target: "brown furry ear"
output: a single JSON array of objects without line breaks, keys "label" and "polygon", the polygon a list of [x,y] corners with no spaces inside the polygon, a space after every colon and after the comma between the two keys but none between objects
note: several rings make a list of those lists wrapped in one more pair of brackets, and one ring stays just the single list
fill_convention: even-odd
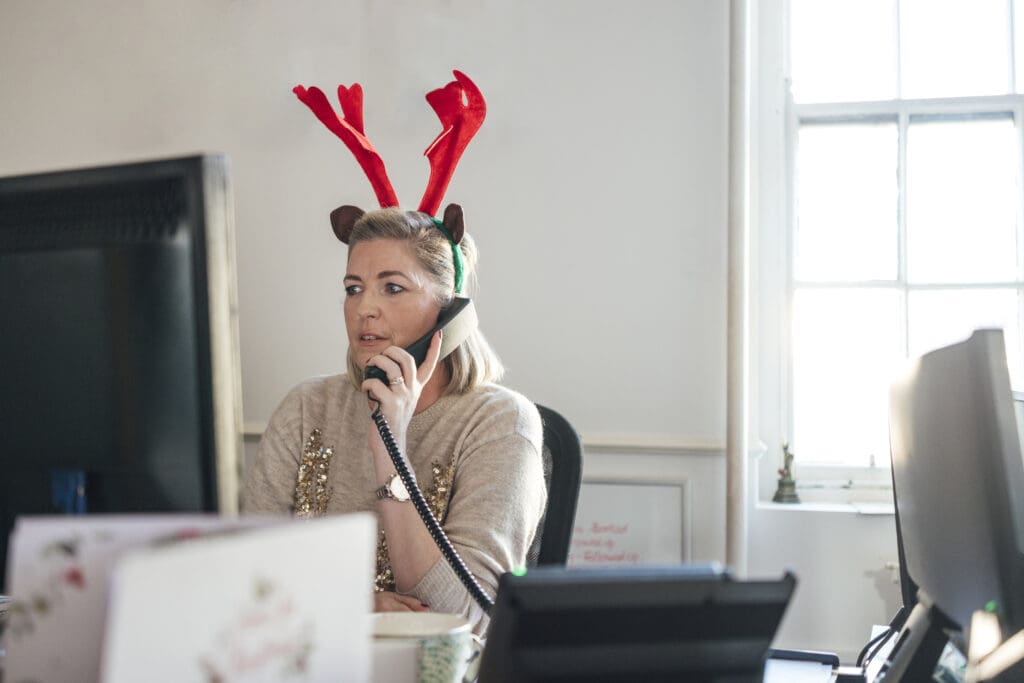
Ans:
[{"label": "brown furry ear", "polygon": [[350,235],[355,223],[366,213],[363,210],[357,207],[349,205],[343,205],[332,211],[330,215],[330,219],[334,233],[341,242],[348,244]]},{"label": "brown furry ear", "polygon": [[460,205],[452,203],[447,206],[444,212],[443,221],[442,221],[451,234],[455,244],[461,243],[465,231],[463,211]]}]

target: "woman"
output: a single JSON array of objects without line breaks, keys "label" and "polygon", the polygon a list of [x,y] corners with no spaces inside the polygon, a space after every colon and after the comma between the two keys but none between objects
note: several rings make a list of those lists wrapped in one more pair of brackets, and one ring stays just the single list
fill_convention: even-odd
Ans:
[{"label": "woman", "polygon": [[[243,484],[242,507],[245,512],[294,512],[302,516],[375,510],[380,520],[374,605],[377,611],[426,610],[462,614],[482,633],[487,620],[443,557],[401,487],[395,483],[396,472],[370,414],[377,401],[421,489],[454,546],[486,592],[494,596],[500,575],[523,565],[545,506],[546,492],[541,458],[542,428],[535,406],[521,395],[495,384],[504,369],[478,329],[448,356],[439,360],[443,331],[434,335],[425,362],[418,368],[404,347],[433,328],[440,310],[458,293],[457,280],[472,274],[477,256],[471,239],[463,232],[461,208],[450,204],[443,223],[424,213],[390,208],[365,213],[347,206],[332,215],[337,236],[349,245],[345,286],[344,314],[349,345],[347,374],[309,380],[291,391],[273,415]],[[382,369],[389,380],[363,379],[368,365]],[[316,477],[323,471],[327,478],[320,486]]]}]

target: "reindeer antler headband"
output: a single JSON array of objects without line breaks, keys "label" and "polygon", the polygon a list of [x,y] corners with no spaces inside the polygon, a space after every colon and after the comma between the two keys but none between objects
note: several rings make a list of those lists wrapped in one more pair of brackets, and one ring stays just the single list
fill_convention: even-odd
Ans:
[{"label": "reindeer antler headband", "polygon": [[[426,94],[426,98],[444,128],[424,152],[430,163],[431,171],[418,211],[435,216],[462,154],[482,124],[486,114],[486,104],[480,91],[466,75],[455,69],[455,80]],[[397,196],[387,175],[383,161],[365,134],[363,122],[363,94],[361,85],[354,83],[350,88],[339,84],[337,92],[343,116],[339,117],[322,91],[315,87],[297,86],[292,90],[329,130],[339,137],[353,154],[368,178],[382,208],[399,206]],[[463,271],[461,252],[457,246],[465,232],[461,207],[453,203],[446,208],[443,221],[434,218],[435,224],[451,242],[456,274],[456,292],[461,291]],[[331,222],[337,238],[347,244],[352,227],[363,213],[358,207],[342,206],[331,213]]]}]

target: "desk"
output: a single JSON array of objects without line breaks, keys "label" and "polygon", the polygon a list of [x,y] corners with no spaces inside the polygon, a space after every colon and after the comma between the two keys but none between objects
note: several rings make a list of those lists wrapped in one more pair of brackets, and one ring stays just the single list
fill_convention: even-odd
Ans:
[{"label": "desk", "polygon": [[830,666],[814,662],[769,659],[766,665],[764,683],[830,683],[836,680],[834,669]]},{"label": "desk", "polygon": [[[417,676],[415,651],[402,645],[379,640],[375,640],[373,645],[372,666],[372,683],[415,683]],[[778,660],[769,659],[766,665],[764,683],[833,683],[836,679],[832,667],[815,662]]]},{"label": "desk", "polygon": [[[414,649],[400,643],[378,639],[373,641],[371,661],[373,683],[414,683],[417,678],[416,653]],[[764,683],[831,683],[836,680],[831,667],[814,662],[769,659],[766,665]],[[0,650],[0,681],[3,680],[4,659],[2,647]]]},{"label": "desk", "polygon": [[[373,646],[372,661],[372,683],[415,683],[417,677],[415,653],[409,649],[375,641]],[[790,662],[779,660],[769,660],[766,667],[764,683],[831,683],[835,681],[835,677],[830,667],[811,662]],[[3,681],[3,656],[0,650],[0,681]]]}]

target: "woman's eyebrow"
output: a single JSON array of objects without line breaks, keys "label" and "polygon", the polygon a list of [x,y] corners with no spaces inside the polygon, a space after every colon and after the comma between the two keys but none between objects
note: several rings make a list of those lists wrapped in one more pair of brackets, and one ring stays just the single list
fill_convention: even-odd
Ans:
[{"label": "woman's eyebrow", "polygon": [[[378,279],[386,279],[392,277],[399,276],[412,282],[412,279],[408,275],[401,271],[397,270],[386,270],[378,273],[376,277]],[[363,282],[362,278],[360,276],[351,274],[346,274],[343,279],[343,281],[350,281]]]}]

